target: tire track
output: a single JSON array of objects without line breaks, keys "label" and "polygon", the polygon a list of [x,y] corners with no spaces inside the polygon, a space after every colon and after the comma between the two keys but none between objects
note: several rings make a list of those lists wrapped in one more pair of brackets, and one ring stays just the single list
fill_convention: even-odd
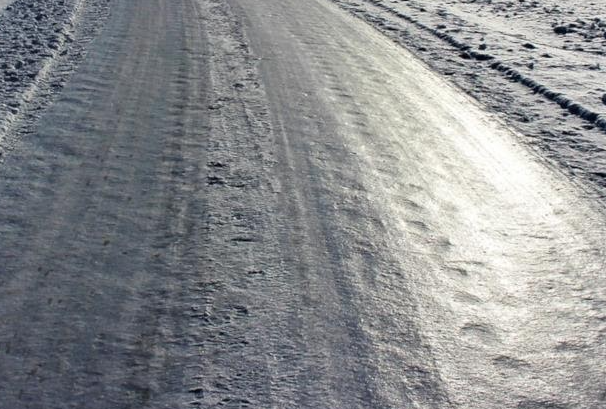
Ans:
[{"label": "tire track", "polygon": [[[562,108],[567,110],[572,114],[606,131],[606,117],[574,101],[563,93],[552,90],[501,61],[495,60],[494,56],[480,51],[473,50],[471,45],[458,40],[453,36],[441,30],[427,26],[414,18],[385,4],[380,0],[365,0],[366,2],[375,6],[398,18],[414,25],[450,45],[455,49],[466,54],[469,59],[474,59],[481,62],[490,61],[489,67],[501,73],[507,77],[527,87],[537,94],[542,95],[547,99],[558,104]],[[379,30],[399,30],[391,26],[386,27],[382,20],[357,8],[341,1],[337,0],[336,3],[373,24],[377,24]]]}]

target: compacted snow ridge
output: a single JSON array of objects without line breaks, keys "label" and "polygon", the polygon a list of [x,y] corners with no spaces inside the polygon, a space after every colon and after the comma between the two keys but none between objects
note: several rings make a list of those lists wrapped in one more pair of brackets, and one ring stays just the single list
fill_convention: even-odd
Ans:
[{"label": "compacted snow ridge", "polygon": [[529,143],[539,146],[543,154],[567,169],[581,181],[589,181],[601,197],[606,197],[606,77],[603,70],[606,65],[606,5],[572,0],[564,4],[552,0],[530,1],[454,1],[402,0],[398,1],[376,0],[332,0],[337,4],[366,21],[397,42],[415,51],[420,58],[500,115],[526,135]]},{"label": "compacted snow ridge", "polygon": [[86,44],[91,41],[107,15],[109,0],[18,0],[7,6],[0,16],[0,52],[2,56],[0,63],[0,155],[9,148],[18,128],[21,133],[27,132],[29,126],[51,99],[63,86],[84,56]]}]

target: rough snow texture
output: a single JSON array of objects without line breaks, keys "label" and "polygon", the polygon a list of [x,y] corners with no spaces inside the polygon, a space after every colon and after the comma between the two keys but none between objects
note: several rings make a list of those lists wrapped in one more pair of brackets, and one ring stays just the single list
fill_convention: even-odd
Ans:
[{"label": "rough snow texture", "polygon": [[0,60],[0,154],[11,146],[16,135],[26,133],[41,111],[64,84],[83,58],[85,45],[91,41],[108,13],[108,0],[18,0],[7,6],[0,16],[0,52],[3,56]]},{"label": "rough snow texture", "polygon": [[519,1],[401,0],[397,1],[377,0],[332,0],[337,4],[373,25],[399,43],[415,51],[427,63],[440,72],[451,77],[452,81],[513,124],[528,138],[528,142],[541,148],[544,154],[577,176],[579,181],[589,181],[601,197],[606,197],[606,85],[606,5],[579,1],[559,2],[553,0]]},{"label": "rough snow texture", "polygon": [[10,4],[13,0],[0,0],[0,12]]}]

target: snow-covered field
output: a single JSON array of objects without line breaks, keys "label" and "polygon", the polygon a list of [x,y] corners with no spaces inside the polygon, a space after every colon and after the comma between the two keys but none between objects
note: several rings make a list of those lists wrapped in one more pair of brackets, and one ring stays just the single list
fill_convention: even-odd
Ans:
[{"label": "snow-covered field", "polygon": [[332,0],[373,25],[396,41],[411,49],[426,62],[508,121],[523,133],[529,143],[539,146],[542,154],[552,159],[582,180],[588,181],[601,192],[601,197],[606,194],[606,17],[606,2],[537,0],[531,1],[480,0],[476,1],[444,0]]}]

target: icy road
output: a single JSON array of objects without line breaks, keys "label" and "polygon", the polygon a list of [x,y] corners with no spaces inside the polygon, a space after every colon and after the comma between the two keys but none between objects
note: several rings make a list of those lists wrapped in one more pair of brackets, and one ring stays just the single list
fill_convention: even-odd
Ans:
[{"label": "icy road", "polygon": [[[321,408],[602,409],[606,407],[606,215],[588,192],[523,144],[520,137],[390,39],[326,0],[111,0],[105,26],[86,43],[86,55],[62,88],[25,133],[16,124],[29,118],[11,117],[0,167],[0,409],[239,408]],[[43,80],[22,109],[27,112],[45,88]],[[97,0],[75,2],[83,10]]]}]

